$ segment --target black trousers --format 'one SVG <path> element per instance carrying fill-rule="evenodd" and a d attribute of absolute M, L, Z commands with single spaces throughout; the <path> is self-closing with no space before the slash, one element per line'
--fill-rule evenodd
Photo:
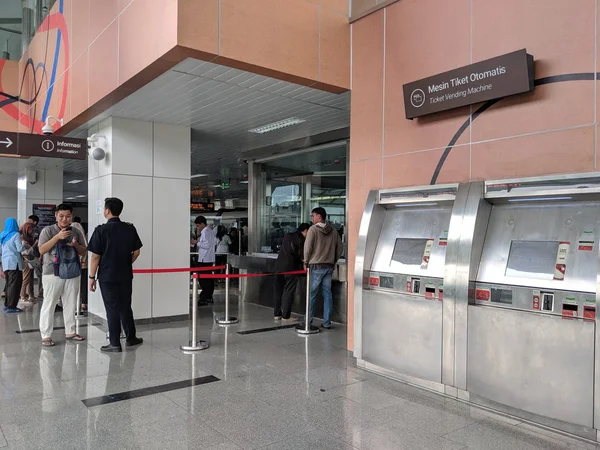
<path fill-rule="evenodd" d="M 199 301 L 204 302 L 208 301 L 213 299 L 214 287 L 214 279 L 199 278 L 199 283 L 201 291 L 199 297 Z M 201 262 L 197 263 L 197 267 L 210 267 L 216 265 L 213 263 L 206 263 Z M 208 272 L 204 271 L 199 273 L 198 271 L 199 275 L 206 274 L 211 274 L 214 272 Z"/>
<path fill-rule="evenodd" d="M 121 325 L 125 333 L 127 340 L 136 339 L 136 329 L 131 306 L 132 302 L 132 279 L 124 282 L 100 282 L 100 287 L 107 315 L 110 344 L 114 346 L 120 346 Z"/>
<path fill-rule="evenodd" d="M 16 308 L 19 301 L 23 278 L 22 277 L 22 270 L 5 270 L 6 282 L 6 288 L 5 307 L 12 309 Z"/>
<path fill-rule="evenodd" d="M 299 278 L 297 275 L 276 275 L 275 286 L 275 299 L 274 316 L 280 316 L 286 319 L 290 318 L 296 290 Z"/>
<path fill-rule="evenodd" d="M 83 305 L 87 305 L 88 301 L 88 269 L 87 268 L 83 269 L 82 268 L 81 279 L 80 289 L 81 303 Z"/>

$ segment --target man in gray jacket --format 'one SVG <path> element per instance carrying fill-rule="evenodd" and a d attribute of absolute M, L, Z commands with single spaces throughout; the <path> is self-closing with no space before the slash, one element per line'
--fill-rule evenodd
<path fill-rule="evenodd" d="M 332 290 L 331 290 L 333 270 L 337 261 L 340 257 L 342 252 L 342 243 L 339 235 L 330 223 L 326 222 L 327 215 L 325 209 L 319 207 L 312 210 L 312 220 L 314 224 L 308 231 L 305 242 L 304 249 L 304 259 L 305 265 L 309 267 L 310 271 L 311 304 L 310 319 L 310 324 L 313 321 L 316 299 L 320 287 L 321 287 L 324 302 L 323 311 L 323 328 L 327 329 L 331 329 L 331 315 L 333 307 Z"/>

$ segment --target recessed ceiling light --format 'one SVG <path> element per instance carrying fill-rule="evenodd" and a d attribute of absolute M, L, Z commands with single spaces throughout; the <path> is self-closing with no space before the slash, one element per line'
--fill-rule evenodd
<path fill-rule="evenodd" d="M 191 178 L 204 177 L 210 175 L 208 174 L 195 174 L 197 175 L 192 175 Z"/>
<path fill-rule="evenodd" d="M 209 185 L 209 187 L 217 188 L 222 186 L 219 184 L 215 184 L 213 185 Z"/>
<path fill-rule="evenodd" d="M 78 180 L 73 180 L 68 182 L 68 184 L 77 184 L 83 182 L 83 180 L 82 180 L 76 179 Z"/>
<path fill-rule="evenodd" d="M 250 183 L 246 180 L 243 180 L 238 183 L 242 184 L 246 184 Z"/>
<path fill-rule="evenodd" d="M 286 119 L 280 121 L 271 123 L 263 126 L 248 130 L 249 132 L 253 133 L 262 134 L 274 131 L 291 126 L 305 122 L 307 120 L 294 117 Z"/>
<path fill-rule="evenodd" d="M 74 197 L 70 197 L 66 198 L 66 200 L 73 200 L 76 198 Z"/>
<path fill-rule="evenodd" d="M 87 195 L 78 195 L 74 198 L 83 198 L 87 197 Z"/>

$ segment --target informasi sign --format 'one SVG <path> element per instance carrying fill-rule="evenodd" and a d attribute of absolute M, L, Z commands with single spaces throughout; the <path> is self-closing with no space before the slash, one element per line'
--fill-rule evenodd
<path fill-rule="evenodd" d="M 406 118 L 410 119 L 438 112 L 534 90 L 534 58 L 523 49 L 473 64 L 403 85 Z"/>

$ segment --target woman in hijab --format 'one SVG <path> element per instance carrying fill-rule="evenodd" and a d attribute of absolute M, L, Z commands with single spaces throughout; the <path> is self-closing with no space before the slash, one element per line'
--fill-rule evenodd
<path fill-rule="evenodd" d="M 35 299 L 33 284 L 33 278 L 35 265 L 39 263 L 39 251 L 35 242 L 35 224 L 27 222 L 21 226 L 22 239 L 25 249 L 22 253 L 23 259 L 23 283 L 20 292 L 20 300 L 23 302 L 33 302 Z"/>
<path fill-rule="evenodd" d="M 11 313 L 16 313 L 23 311 L 17 307 L 19 300 L 20 292 L 22 284 L 22 273 L 23 263 L 21 254 L 25 249 L 22 241 L 17 222 L 14 218 L 6 218 L 4 230 L 0 234 L 0 245 L 1 267 L 6 280 L 6 294 L 4 312 Z"/>

